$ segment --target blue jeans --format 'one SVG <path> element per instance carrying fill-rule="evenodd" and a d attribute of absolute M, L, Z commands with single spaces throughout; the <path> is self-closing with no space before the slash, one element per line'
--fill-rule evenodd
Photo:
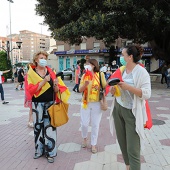
<path fill-rule="evenodd" d="M 1 98 L 2 102 L 4 99 L 4 92 L 2 84 L 0 84 L 0 88 Z"/>
<path fill-rule="evenodd" d="M 79 92 L 79 84 L 76 84 L 73 89 L 74 90 L 76 90 L 76 92 Z"/>

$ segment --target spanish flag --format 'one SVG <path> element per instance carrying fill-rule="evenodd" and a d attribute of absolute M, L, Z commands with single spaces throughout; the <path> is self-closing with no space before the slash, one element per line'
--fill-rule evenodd
<path fill-rule="evenodd" d="M 84 90 L 83 99 L 83 106 L 81 106 L 85 109 L 87 109 L 88 100 L 90 93 L 89 86 L 85 88 L 87 89 Z M 87 69 L 85 72 L 84 77 L 83 75 L 83 79 L 84 83 L 86 81 L 92 81 L 93 77 L 92 72 Z"/>
<path fill-rule="evenodd" d="M 36 67 L 32 65 L 30 65 L 29 68 L 29 70 L 27 74 L 27 79 L 28 83 L 27 88 L 28 89 L 31 96 L 38 97 L 42 94 L 49 88 L 50 88 L 50 85 L 47 81 L 45 84 L 38 92 L 37 89 L 39 87 L 39 83 L 43 80 L 33 69 Z M 58 77 L 59 82 L 58 85 L 60 92 L 56 93 L 56 101 L 58 102 L 60 99 L 60 94 L 61 92 L 61 97 L 62 101 L 67 102 L 70 96 L 70 94 L 69 90 L 65 85 L 63 81 L 62 81 L 60 77 Z M 54 82 L 54 79 L 56 79 L 56 75 L 55 74 L 49 67 L 46 67 L 50 75 L 50 76 Z"/>

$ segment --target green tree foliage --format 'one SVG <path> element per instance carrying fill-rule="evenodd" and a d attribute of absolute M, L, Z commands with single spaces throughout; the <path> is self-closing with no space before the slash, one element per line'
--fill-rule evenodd
<path fill-rule="evenodd" d="M 12 78 L 12 73 L 11 61 L 7 59 L 7 53 L 3 52 L 5 51 L 0 51 L 0 71 L 9 70 L 11 70 L 11 71 L 3 75 L 5 78 L 6 81 L 7 79 L 8 78 Z"/>
<path fill-rule="evenodd" d="M 164 59 L 170 62 L 170 11 L 169 13 L 170 6 L 170 2 L 167 0 L 92 0 L 56 0 L 52 1 L 46 0 L 37 0 L 36 10 L 37 14 L 45 17 L 44 23 L 48 24 L 54 38 L 60 40 L 67 42 L 71 44 L 80 44 L 82 41 L 82 36 L 90 37 L 94 37 L 99 40 L 103 40 L 109 47 L 111 43 L 115 41 L 119 35 L 123 38 L 133 39 L 134 43 L 139 43 L 150 42 L 156 59 Z"/>

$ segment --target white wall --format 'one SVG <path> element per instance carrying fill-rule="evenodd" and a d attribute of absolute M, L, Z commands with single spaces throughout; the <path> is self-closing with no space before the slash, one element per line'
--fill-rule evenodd
<path fill-rule="evenodd" d="M 49 54 L 47 62 L 49 67 L 50 66 L 52 68 L 54 68 L 57 72 L 58 70 L 58 56 L 57 56 L 53 54 Z"/>

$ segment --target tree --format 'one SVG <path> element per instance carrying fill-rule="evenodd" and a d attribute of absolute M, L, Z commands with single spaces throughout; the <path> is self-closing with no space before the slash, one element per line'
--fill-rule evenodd
<path fill-rule="evenodd" d="M 90 37 L 94 37 L 99 40 L 103 40 L 107 46 L 109 46 L 120 36 L 123 38 L 133 39 L 134 43 L 139 43 L 150 42 L 153 50 L 153 54 L 156 59 L 163 59 L 170 62 L 170 21 L 170 3 L 166 0 L 154 0 L 150 1 L 146 0 L 92 0 L 57 0 L 53 1 L 43 0 L 37 0 L 36 10 L 37 14 L 44 17 L 44 23 L 48 24 L 54 38 L 58 40 L 62 40 L 71 44 L 80 44 L 82 41 L 82 36 Z"/>
<path fill-rule="evenodd" d="M 5 74 L 4 75 L 6 81 L 7 79 L 8 78 L 12 78 L 12 70 L 11 65 L 11 61 L 7 59 L 7 53 L 3 52 L 5 51 L 0 51 L 0 62 L 1 60 L 0 65 L 0 71 L 9 70 L 11 70 L 11 71 Z"/>

